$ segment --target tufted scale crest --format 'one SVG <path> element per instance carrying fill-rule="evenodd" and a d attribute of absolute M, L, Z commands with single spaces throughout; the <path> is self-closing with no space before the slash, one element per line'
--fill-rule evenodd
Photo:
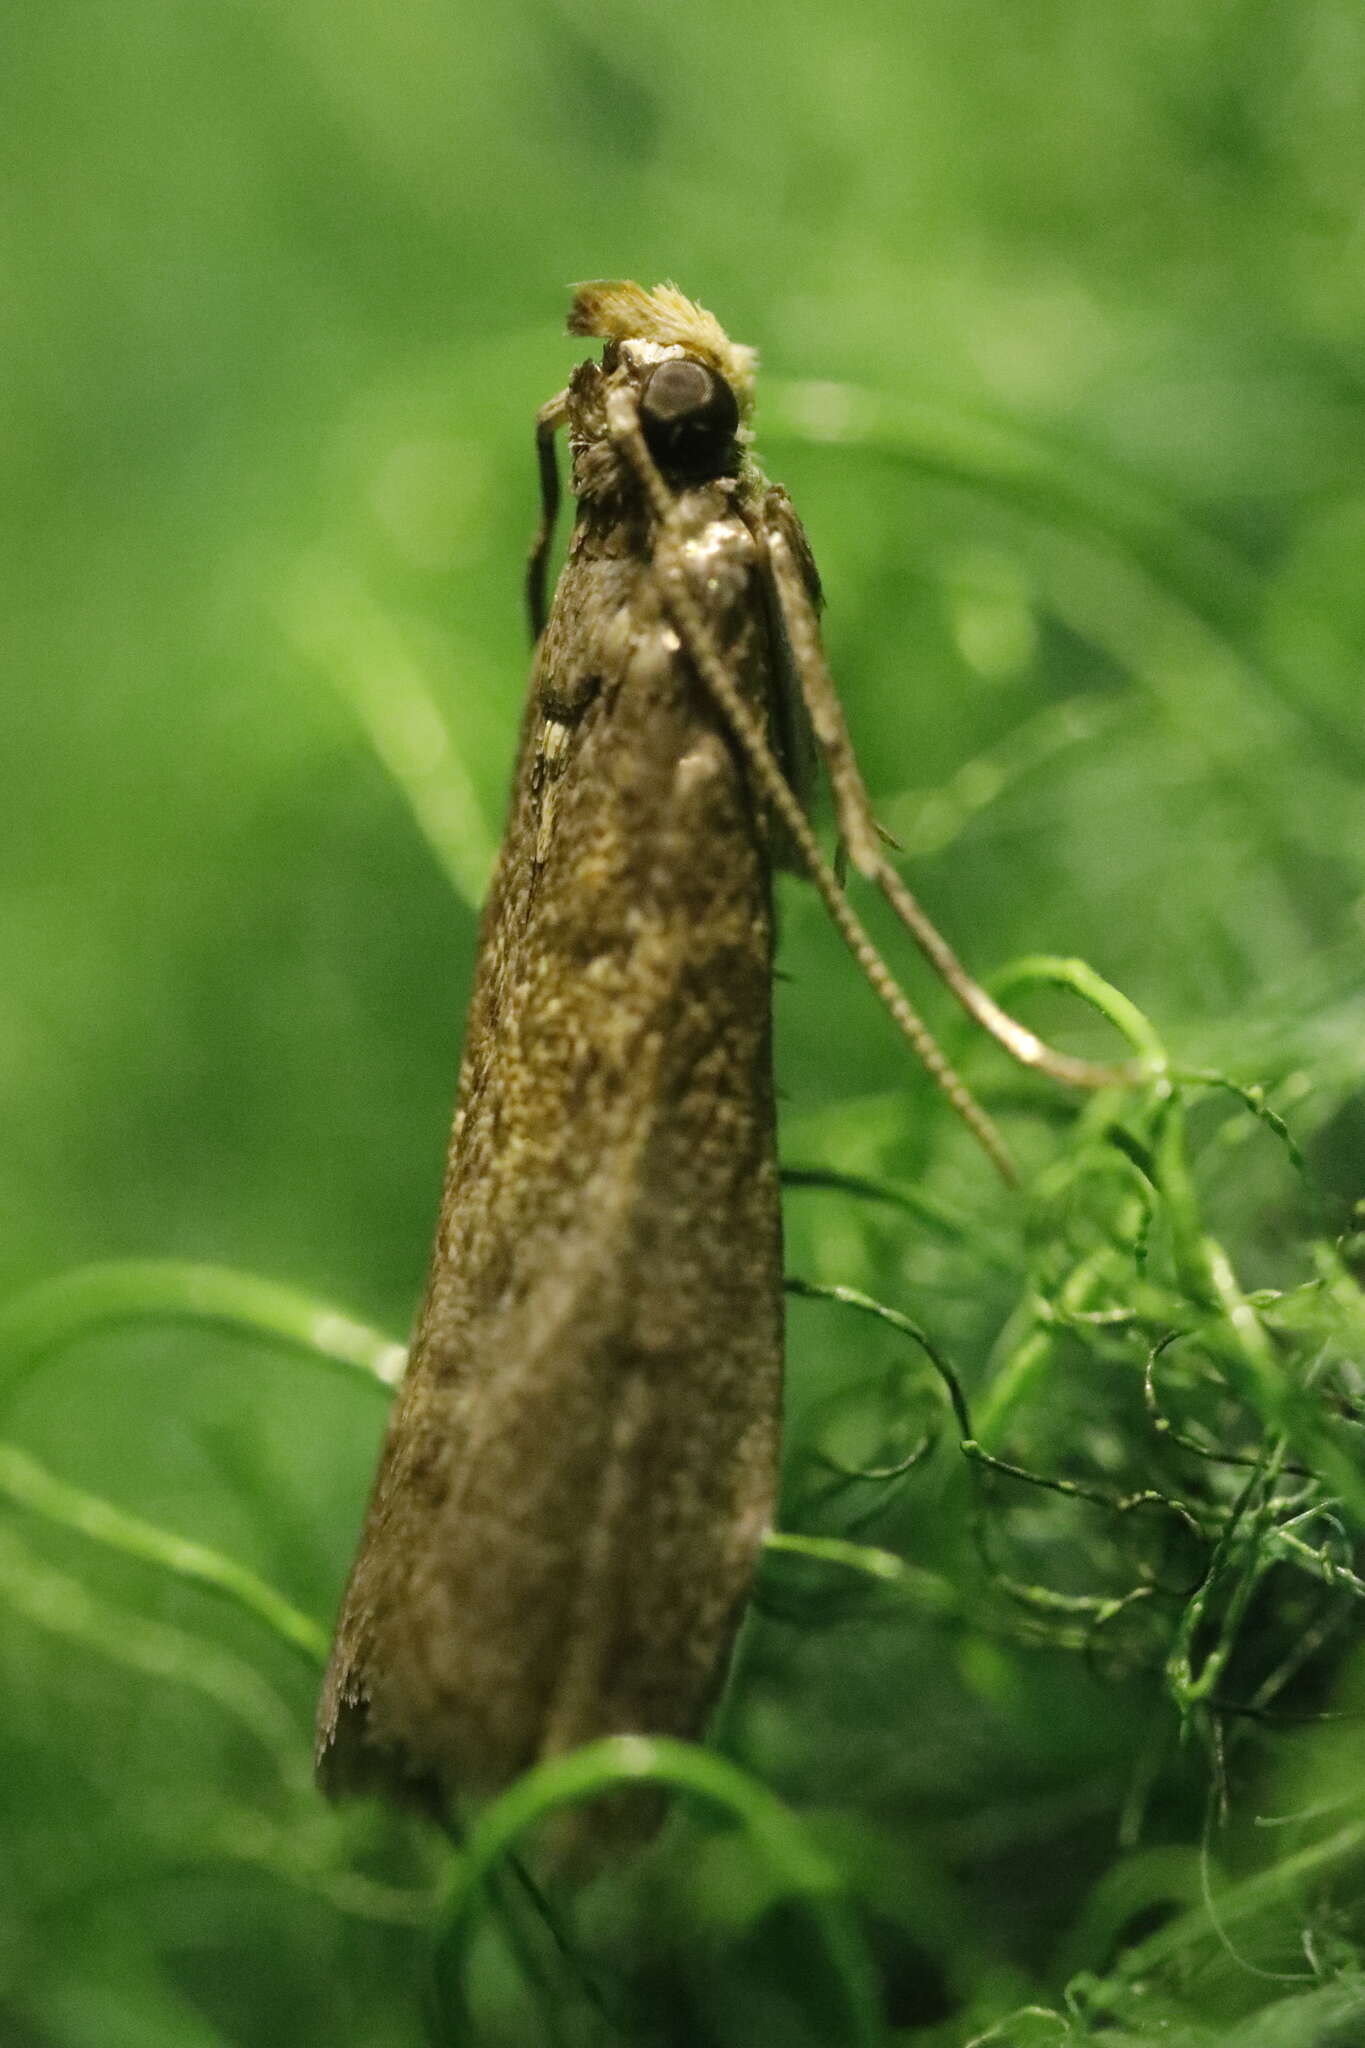
<path fill-rule="evenodd" d="M 672 283 L 662 283 L 649 290 L 630 280 L 597 280 L 576 285 L 566 328 L 572 334 L 619 342 L 638 338 L 664 347 L 675 346 L 713 367 L 733 389 L 744 419 L 752 408 L 757 351 L 732 341 L 711 312 L 687 297 Z"/>

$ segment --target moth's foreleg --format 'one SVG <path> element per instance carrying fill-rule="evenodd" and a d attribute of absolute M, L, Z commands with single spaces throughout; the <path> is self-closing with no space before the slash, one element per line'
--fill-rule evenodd
<path fill-rule="evenodd" d="M 937 973 L 964 1009 L 1022 1065 L 1036 1069 L 1067 1085 L 1090 1088 L 1138 1083 L 1151 1079 L 1151 1068 L 1139 1062 L 1107 1064 L 1081 1059 L 1054 1049 L 1008 1013 L 974 980 L 887 857 L 836 690 L 825 660 L 817 615 L 785 534 L 775 525 L 765 529 L 766 550 L 778 606 L 813 729 L 829 773 L 841 839 L 855 868 L 879 889 Z"/>

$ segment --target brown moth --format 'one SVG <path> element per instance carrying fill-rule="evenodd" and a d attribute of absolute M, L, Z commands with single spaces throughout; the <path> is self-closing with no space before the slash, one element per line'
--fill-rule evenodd
<path fill-rule="evenodd" d="M 960 999 L 1019 1058 L 1080 1084 L 1130 1076 L 1051 1053 L 971 982 L 886 860 L 819 645 L 817 576 L 798 518 L 749 453 L 754 357 L 673 287 L 600 282 L 577 289 L 568 329 L 606 342 L 538 416 L 544 515 L 529 574 L 535 654 L 505 837 L 485 912 L 429 1283 L 336 1630 L 317 1721 L 318 1778 L 329 1794 L 369 1788 L 443 1804 L 494 1790 L 529 1765 L 607 1733 L 695 1736 L 714 1702 L 774 1504 L 782 1375 L 782 1247 L 771 1062 L 772 862 L 783 858 L 809 874 L 875 990 L 963 1115 L 1002 1164 L 1000 1139 L 944 1061 L 867 937 L 808 825 L 801 794 L 811 730 L 828 768 L 843 841 L 855 868 L 879 885 Z M 566 426 L 577 524 L 547 621 L 542 593 L 557 494 L 553 436 Z"/>

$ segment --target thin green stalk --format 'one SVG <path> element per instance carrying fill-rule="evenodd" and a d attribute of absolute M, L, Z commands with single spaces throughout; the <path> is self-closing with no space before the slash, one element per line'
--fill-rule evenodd
<path fill-rule="evenodd" d="M 32 1374 L 61 1349 L 104 1329 L 135 1322 L 198 1323 L 274 1341 L 356 1374 L 365 1383 L 392 1390 L 402 1375 L 406 1352 L 389 1337 L 337 1310 L 332 1304 L 264 1277 L 224 1267 L 171 1260 L 134 1260 L 83 1266 L 29 1288 L 0 1307 L 0 1413 Z"/>
<path fill-rule="evenodd" d="M 175 1535 L 60 1480 L 20 1448 L 0 1442 L 0 1493 L 28 1511 L 65 1527 L 86 1538 L 157 1567 L 179 1579 L 222 1596 L 263 1624 L 311 1665 L 320 1666 L 326 1659 L 328 1640 L 323 1630 L 250 1570 L 209 1547 Z"/>

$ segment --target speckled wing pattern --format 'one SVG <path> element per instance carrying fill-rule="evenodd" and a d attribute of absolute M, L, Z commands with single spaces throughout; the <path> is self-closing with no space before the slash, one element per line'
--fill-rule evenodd
<path fill-rule="evenodd" d="M 319 1776 L 328 1791 L 487 1792 L 530 1764 L 607 1732 L 696 1735 L 714 1699 L 774 1501 L 782 1352 L 781 1242 L 770 1047 L 772 932 L 769 827 L 733 745 L 663 614 L 649 568 L 649 536 L 616 509 L 581 513 L 533 671 L 505 841 L 486 909 L 430 1280 L 343 1605 L 318 1717 Z M 772 720 L 781 689 L 747 485 L 733 476 L 687 491 L 681 524 L 721 647 L 754 707 Z"/>

